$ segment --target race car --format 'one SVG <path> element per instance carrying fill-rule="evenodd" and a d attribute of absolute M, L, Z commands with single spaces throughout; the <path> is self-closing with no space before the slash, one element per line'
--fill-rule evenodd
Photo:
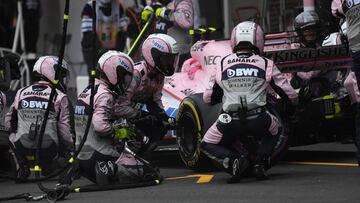
<path fill-rule="evenodd" d="M 184 62 L 181 71 L 166 79 L 163 91 L 163 102 L 167 113 L 171 116 L 176 116 L 179 128 L 171 136 L 177 140 L 180 155 L 185 165 L 193 170 L 202 169 L 209 165 L 209 160 L 202 153 L 200 149 L 201 140 L 206 131 L 216 120 L 221 109 L 221 104 L 210 106 L 203 102 L 202 95 L 216 67 L 224 56 L 232 53 L 229 40 L 206 40 L 195 43 L 191 49 L 191 58 Z M 294 109 L 289 109 L 288 105 L 275 97 L 272 107 L 268 109 L 278 117 L 284 126 L 272 158 L 279 159 L 286 151 L 288 147 L 314 143 L 318 142 L 322 131 L 328 126 L 333 126 L 333 123 L 341 123 L 345 119 L 349 120 L 353 118 L 353 114 L 344 118 L 342 112 L 350 106 L 348 95 L 342 85 L 329 89 L 324 88 L 315 85 L 315 87 L 308 86 L 299 89 L 300 105 Z M 281 72 L 289 75 L 290 79 L 293 73 L 301 71 L 326 70 L 349 70 L 351 63 L 348 50 L 344 45 L 339 45 L 316 48 L 302 48 L 292 49 L 289 32 L 266 35 L 264 55 L 273 60 Z M 305 88 L 320 88 L 320 93 L 312 96 Z M 315 124 L 310 127 L 304 127 L 310 123 Z M 309 114 L 315 120 L 309 120 Z M 324 131 L 330 135 L 329 131 Z"/>

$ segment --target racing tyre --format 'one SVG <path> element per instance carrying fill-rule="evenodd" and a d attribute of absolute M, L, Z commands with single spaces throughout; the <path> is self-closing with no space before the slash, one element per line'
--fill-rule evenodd
<path fill-rule="evenodd" d="M 195 94 L 187 97 L 181 102 L 177 116 L 177 122 L 181 127 L 177 129 L 177 142 L 179 146 L 179 151 L 181 158 L 185 165 L 191 169 L 199 171 L 208 170 L 214 168 L 209 158 L 208 158 L 201 152 L 200 147 L 201 141 L 205 133 L 212 124 L 216 121 L 218 113 L 220 109 L 220 105 L 210 106 L 204 103 L 202 99 L 202 94 Z"/>

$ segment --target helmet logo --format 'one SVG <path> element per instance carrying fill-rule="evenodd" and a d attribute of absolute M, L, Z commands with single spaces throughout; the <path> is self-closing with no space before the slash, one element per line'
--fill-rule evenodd
<path fill-rule="evenodd" d="M 154 47 L 159 48 L 157 49 L 164 50 L 165 48 L 165 47 L 156 41 L 154 39 L 152 42 Z"/>
<path fill-rule="evenodd" d="M 130 68 L 128 64 L 124 61 L 121 59 L 119 59 L 119 64 L 124 68 L 127 70 L 131 69 Z"/>

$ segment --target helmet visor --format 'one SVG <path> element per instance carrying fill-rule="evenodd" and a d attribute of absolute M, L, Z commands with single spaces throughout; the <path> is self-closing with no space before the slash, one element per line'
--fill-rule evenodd
<path fill-rule="evenodd" d="M 117 69 L 117 75 L 118 80 L 116 86 L 117 91 L 121 93 L 122 94 L 126 93 L 125 92 L 129 87 L 131 83 L 133 76 L 133 74 L 121 66 L 118 66 Z"/>
<path fill-rule="evenodd" d="M 162 74 L 165 76 L 169 76 L 173 75 L 175 71 L 175 67 L 177 66 L 178 58 L 178 54 L 166 53 L 162 52 L 157 49 L 153 49 L 151 50 L 154 60 L 155 64 L 155 68 Z"/>

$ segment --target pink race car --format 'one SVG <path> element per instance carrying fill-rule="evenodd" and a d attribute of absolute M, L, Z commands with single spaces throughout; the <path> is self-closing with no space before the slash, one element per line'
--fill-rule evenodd
<path fill-rule="evenodd" d="M 179 127 L 176 132 L 168 136 L 168 138 L 176 138 L 178 144 L 181 157 L 186 166 L 193 169 L 200 169 L 208 164 L 208 160 L 202 153 L 200 149 L 200 143 L 203 136 L 207 130 L 217 118 L 220 111 L 220 104 L 212 106 L 204 104 L 202 99 L 202 95 L 209 81 L 210 76 L 214 73 L 216 67 L 224 56 L 233 53 L 228 40 L 221 40 L 219 41 L 212 40 L 208 41 L 199 41 L 192 46 L 191 51 L 192 58 L 185 61 L 180 72 L 176 73 L 172 76 L 167 78 L 163 89 L 163 102 L 169 116 L 176 116 Z M 274 95 L 273 99 L 272 104 L 268 109 L 274 113 L 282 122 L 284 127 L 280 138 L 273 154 L 273 159 L 279 159 L 289 146 L 293 146 L 314 143 L 318 142 L 320 135 L 323 126 L 313 126 L 304 121 L 309 120 L 308 114 L 315 115 L 311 123 L 320 123 L 324 126 L 326 122 L 338 122 L 343 119 L 341 109 L 346 109 L 349 105 L 349 99 L 341 84 L 336 90 L 324 90 L 320 95 L 310 95 L 310 101 L 304 89 L 313 87 L 308 86 L 300 88 L 299 92 L 300 98 L 300 103 L 298 108 L 289 111 L 288 107 Z M 347 48 L 341 45 L 322 47 L 316 49 L 308 48 L 294 48 L 289 39 L 289 33 L 279 33 L 266 36 L 264 55 L 274 60 L 281 72 L 288 75 L 290 81 L 294 73 L 301 71 L 307 72 L 317 70 L 340 70 L 349 69 L 351 62 Z M 310 130 L 303 130 L 305 124 L 305 128 Z"/>

